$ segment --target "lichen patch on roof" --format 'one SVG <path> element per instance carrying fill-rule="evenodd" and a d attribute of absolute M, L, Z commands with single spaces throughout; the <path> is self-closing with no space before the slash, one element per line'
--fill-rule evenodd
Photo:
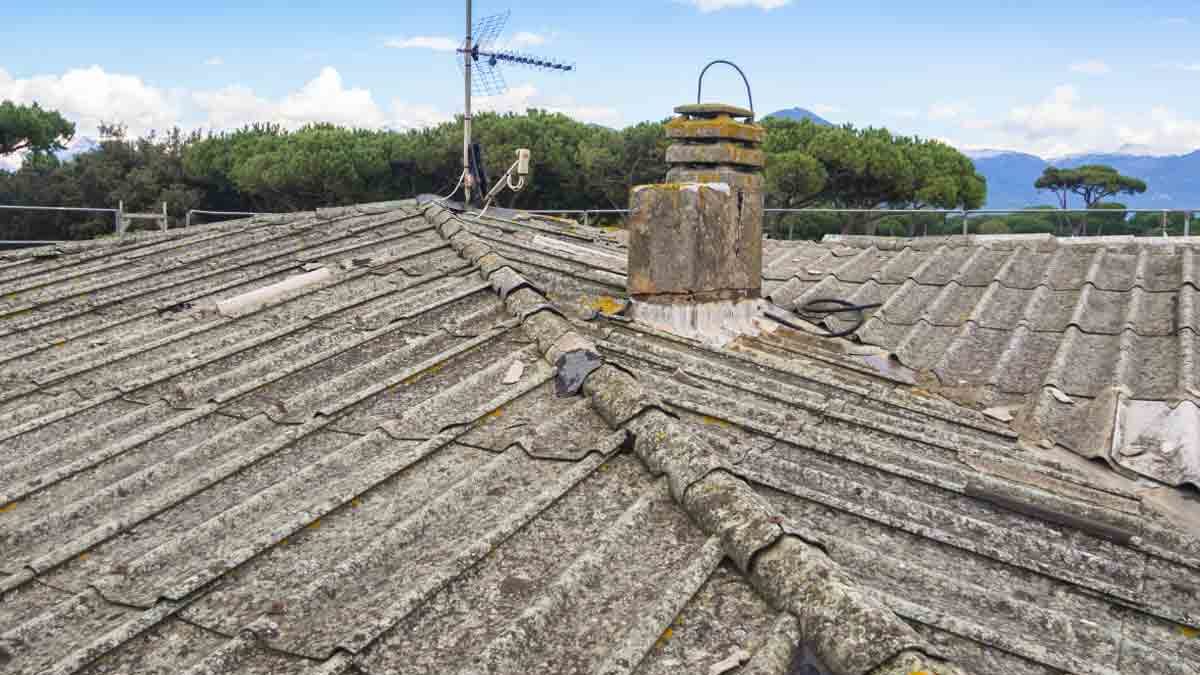
<path fill-rule="evenodd" d="M 1195 673 L 1200 653 L 1200 545 L 1186 493 L 1098 471 L 1074 455 L 1020 442 L 1010 425 L 938 395 L 859 353 L 783 329 L 714 349 L 624 318 L 624 244 L 612 232 L 537 219 L 462 215 L 431 204 L 397 202 L 242 221 L 112 242 L 66 246 L 52 258 L 22 251 L 0 261 L 0 673 L 192 672 L 197 673 L 691 672 L 782 673 L 814 666 L 833 675 L 912 673 Z M 854 246 L 768 244 L 765 278 L 770 293 L 801 283 L 856 283 L 825 273 L 863 254 Z M 231 317 L 212 310 L 216 304 L 312 271 L 319 265 L 334 275 Z M 602 359 L 575 396 L 557 396 L 556 363 L 580 351 Z M 1159 294 L 1190 273 L 1146 261 L 1141 283 Z M 1149 425 L 1162 410 L 1137 406 L 1144 396 L 1111 399 L 1132 424 Z M 879 251 L 924 274 L 939 274 L 919 250 Z M 943 314 L 897 302 L 918 323 L 940 328 Z M 941 290 L 922 301 L 972 316 L 972 304 L 941 298 Z M 1101 399 L 1055 380 L 1079 409 Z M 1143 462 L 1149 450 L 1125 439 L 1126 457 Z M 994 292 L 1064 290 L 1018 282 Z M 1004 268 L 989 250 L 963 256 Z M 963 274 L 945 286 L 979 288 Z"/>

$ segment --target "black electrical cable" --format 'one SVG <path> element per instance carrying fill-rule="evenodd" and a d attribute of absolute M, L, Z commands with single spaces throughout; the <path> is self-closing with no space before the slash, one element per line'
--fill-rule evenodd
<path fill-rule="evenodd" d="M 854 325 L 847 329 L 835 332 L 827 330 L 817 336 L 829 338 L 844 337 L 857 331 L 866 321 L 865 311 L 880 307 L 883 303 L 877 303 L 857 305 L 837 298 L 820 298 L 809 301 L 802 305 L 796 307 L 795 312 L 798 316 L 810 321 L 815 325 L 821 326 L 823 320 L 834 314 L 853 312 L 857 314 Z M 768 311 L 765 315 L 770 319 L 794 329 L 810 332 L 805 328 L 776 313 Z"/>
<path fill-rule="evenodd" d="M 857 305 L 847 301 L 835 298 L 818 298 L 807 302 L 803 305 L 796 308 L 797 314 L 818 324 L 831 315 L 852 312 L 857 313 L 852 328 L 837 332 L 829 331 L 824 337 L 843 337 L 851 334 L 858 330 L 866 321 L 865 310 L 881 307 L 883 303 L 876 303 Z"/>

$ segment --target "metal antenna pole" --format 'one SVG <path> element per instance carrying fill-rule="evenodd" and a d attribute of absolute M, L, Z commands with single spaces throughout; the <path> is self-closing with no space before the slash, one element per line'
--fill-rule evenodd
<path fill-rule="evenodd" d="M 472 150 L 476 147 L 472 142 L 472 93 L 477 89 L 484 98 L 505 92 L 506 86 L 498 66 L 502 63 L 527 66 L 531 68 L 567 72 L 575 70 L 575 65 L 551 59 L 518 53 L 509 49 L 496 50 L 497 40 L 511 15 L 508 11 L 481 19 L 478 25 L 473 24 L 473 0 L 465 0 L 466 34 L 462 47 L 457 50 L 461 57 L 464 76 L 463 159 L 462 184 L 464 192 L 464 203 L 470 205 L 474 188 L 479 187 L 481 195 L 487 193 L 486 178 L 479 165 L 480 153 Z M 479 179 L 483 184 L 478 186 L 475 171 L 479 171 Z"/>
<path fill-rule="evenodd" d="M 470 205 L 473 180 L 473 176 L 470 170 L 472 112 L 471 107 L 472 81 L 472 60 L 471 56 L 472 48 L 472 0 L 466 0 L 466 35 L 464 47 L 464 81 L 465 97 L 464 120 L 463 167 L 464 205 Z"/>

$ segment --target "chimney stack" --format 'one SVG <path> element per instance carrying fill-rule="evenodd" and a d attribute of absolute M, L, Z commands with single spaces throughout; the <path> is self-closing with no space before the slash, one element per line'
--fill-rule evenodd
<path fill-rule="evenodd" d="M 698 104 L 676 107 L 678 116 L 666 125 L 667 136 L 674 141 L 665 155 L 670 168 L 664 184 L 636 186 L 632 191 L 628 275 L 628 290 L 634 301 L 634 318 L 661 328 L 709 342 L 723 342 L 734 335 L 754 331 L 750 323 L 758 308 L 761 291 L 763 198 L 762 179 L 764 129 L 752 123 L 752 111 L 723 104 Z"/>

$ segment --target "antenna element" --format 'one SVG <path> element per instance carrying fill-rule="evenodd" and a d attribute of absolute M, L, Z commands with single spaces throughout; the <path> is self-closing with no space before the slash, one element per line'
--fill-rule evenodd
<path fill-rule="evenodd" d="M 570 72 L 576 70 L 576 65 L 552 59 L 525 54 L 509 48 L 498 40 L 511 15 L 509 11 L 483 18 L 478 23 L 472 24 L 472 0 L 466 0 L 466 36 L 462 45 L 457 51 L 464 74 L 464 127 L 463 166 L 464 204 L 470 204 L 472 189 L 478 181 L 482 168 L 476 166 L 472 158 L 479 154 L 472 152 L 471 133 L 472 114 L 471 99 L 473 94 L 483 97 L 500 95 L 507 91 L 507 86 L 499 67 L 502 63 L 560 72 Z"/>

